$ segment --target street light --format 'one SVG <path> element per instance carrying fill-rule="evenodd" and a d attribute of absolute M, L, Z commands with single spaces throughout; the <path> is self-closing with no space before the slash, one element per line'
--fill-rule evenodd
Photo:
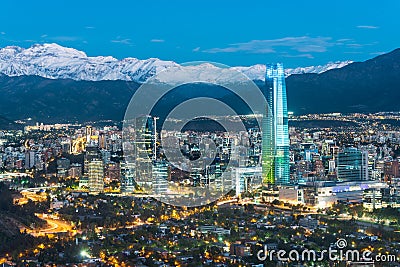
<path fill-rule="evenodd" d="M 81 257 L 86 258 L 90 258 L 90 256 L 87 251 L 83 250 L 80 252 Z"/>

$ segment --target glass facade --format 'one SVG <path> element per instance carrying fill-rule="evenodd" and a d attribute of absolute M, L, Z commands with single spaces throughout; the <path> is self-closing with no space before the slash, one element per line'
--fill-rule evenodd
<path fill-rule="evenodd" d="M 143 191 L 148 192 L 151 190 L 153 183 L 152 171 L 153 143 L 154 142 L 153 121 L 151 116 L 144 116 L 136 118 L 135 130 L 134 151 L 135 173 L 136 182 L 140 187 Z"/>
<path fill-rule="evenodd" d="M 168 164 L 164 161 L 155 161 L 153 164 L 153 168 L 152 172 L 153 178 L 153 192 L 157 195 L 162 195 L 167 193 L 168 189 Z"/>
<path fill-rule="evenodd" d="M 338 153 L 337 158 L 337 174 L 338 180 L 343 181 L 359 181 L 368 180 L 368 152 L 366 151 L 359 150 L 353 147 L 349 147 L 351 148 L 346 148 L 341 152 Z"/>
<path fill-rule="evenodd" d="M 287 101 L 284 70 L 282 64 L 275 64 L 273 65 L 268 65 L 266 71 L 264 94 L 267 99 L 267 103 L 263 119 L 262 127 L 263 133 L 262 156 L 263 180 L 263 184 L 274 185 L 285 185 L 290 183 L 289 160 L 289 145 L 288 122 Z"/>

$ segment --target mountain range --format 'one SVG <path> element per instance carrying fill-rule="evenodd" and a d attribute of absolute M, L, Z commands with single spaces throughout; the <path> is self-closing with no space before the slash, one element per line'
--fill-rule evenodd
<path fill-rule="evenodd" d="M 347 65 L 339 69 L 334 69 L 318 74 L 309 73 L 298 75 L 292 75 L 286 79 L 289 109 L 296 114 L 340 112 L 343 113 L 371 113 L 383 111 L 400 111 L 400 48 L 376 57 L 363 62 L 355 62 Z"/>
<path fill-rule="evenodd" d="M 34 121 L 50 122 L 113 120 L 122 120 L 127 105 L 132 95 L 139 85 L 166 68 L 180 65 L 174 62 L 155 59 L 140 60 L 133 58 L 120 60 L 110 57 L 89 57 L 83 52 L 53 44 L 33 45 L 27 49 L 13 46 L 0 49 L 0 115 L 1 120 L 9 127 L 12 121 L 30 118 Z M 296 114 L 338 112 L 364 112 L 399 111 L 400 83 L 400 48 L 391 52 L 363 62 L 340 62 L 319 66 L 290 69 L 286 70 L 286 79 L 289 110 Z M 231 67 L 242 72 L 262 86 L 265 74 L 265 65 L 256 65 L 248 67 Z M 187 90 L 174 98 L 175 102 L 189 97 L 193 94 L 192 90 Z M 220 99 L 229 99 L 229 96 L 218 94 Z M 198 68 L 207 68 L 207 65 L 200 64 Z M 218 90 L 209 88 L 206 90 Z"/>
<path fill-rule="evenodd" d="M 141 60 L 134 58 L 127 58 L 119 60 L 109 56 L 88 57 L 84 52 L 71 48 L 64 47 L 54 43 L 52 44 L 38 44 L 26 49 L 16 46 L 10 46 L 0 49 L 0 73 L 11 77 L 20 76 L 38 76 L 51 79 L 70 79 L 78 81 L 84 80 L 89 81 L 116 80 L 132 81 L 140 83 L 144 82 L 149 78 L 172 66 L 179 67 L 180 65 L 172 61 L 165 61 L 155 58 Z M 328 70 L 343 67 L 353 62 L 351 61 L 334 62 L 319 66 L 302 67 L 291 69 L 286 69 L 285 73 L 288 77 L 292 74 L 313 73 L 322 73 Z M 233 67 L 231 68 L 242 72 L 248 76 L 251 80 L 264 80 L 266 70 L 265 65 L 259 64 L 247 67 Z M 203 67 L 208 64 L 199 64 L 199 68 Z"/>

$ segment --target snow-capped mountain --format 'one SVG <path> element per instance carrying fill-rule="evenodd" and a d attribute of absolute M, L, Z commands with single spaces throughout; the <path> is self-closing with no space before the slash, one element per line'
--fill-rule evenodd
<path fill-rule="evenodd" d="M 121 80 L 143 82 L 150 77 L 168 67 L 178 65 L 171 61 L 162 61 L 156 58 L 152 58 L 145 60 L 141 60 L 134 58 L 126 58 L 121 61 L 109 56 L 88 57 L 85 53 L 72 48 L 68 48 L 55 44 L 44 44 L 42 45 L 35 45 L 27 49 L 11 46 L 0 49 L 0 72 L 8 76 L 14 76 L 33 75 L 53 79 L 67 79 L 92 81 L 109 80 Z"/>
<path fill-rule="evenodd" d="M 285 76 L 289 76 L 293 74 L 315 73 L 319 74 L 327 71 L 333 69 L 338 69 L 353 63 L 353 61 L 344 61 L 342 62 L 331 62 L 325 65 L 312 66 L 306 67 L 300 67 L 292 69 L 286 69 L 285 72 Z"/>
<path fill-rule="evenodd" d="M 179 64 L 172 61 L 163 61 L 156 58 L 152 58 L 145 60 L 141 60 L 134 58 L 127 58 L 119 60 L 109 56 L 88 57 L 84 52 L 71 48 L 64 47 L 54 43 L 52 44 L 38 44 L 26 49 L 15 46 L 10 46 L 0 49 L 0 73 L 9 76 L 38 76 L 53 79 L 66 79 L 91 81 L 110 80 L 120 80 L 142 82 L 171 66 L 180 67 Z M 351 63 L 351 61 L 331 63 L 323 66 L 314 66 L 302 68 L 288 69 L 285 71 L 286 77 L 292 74 L 313 73 L 321 73 L 331 69 L 343 67 Z M 240 71 L 253 80 L 264 80 L 265 72 L 265 65 L 258 64 L 248 67 L 233 67 L 231 68 Z M 207 65 L 201 64 L 199 68 L 207 67 Z"/>

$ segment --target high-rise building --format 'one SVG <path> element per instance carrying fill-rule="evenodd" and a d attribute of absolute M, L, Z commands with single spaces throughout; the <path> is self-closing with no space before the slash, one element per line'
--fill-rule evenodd
<path fill-rule="evenodd" d="M 328 167 L 328 172 L 330 173 L 334 173 L 336 169 L 335 160 L 329 160 Z"/>
<path fill-rule="evenodd" d="M 35 164 L 35 152 L 33 151 L 29 151 L 25 153 L 25 168 L 29 169 L 33 167 Z"/>
<path fill-rule="evenodd" d="M 86 132 L 85 130 L 86 138 L 86 143 L 88 143 L 88 145 L 91 141 L 91 137 L 93 133 L 93 129 L 92 126 L 86 126 Z"/>
<path fill-rule="evenodd" d="M 135 173 L 135 178 L 138 184 L 144 191 L 148 191 L 152 186 L 153 179 L 152 176 L 152 170 L 153 146 L 154 139 L 153 126 L 153 119 L 149 116 L 144 116 L 142 117 L 136 118 L 135 125 L 134 134 L 134 151 Z"/>
<path fill-rule="evenodd" d="M 90 144 L 86 146 L 86 149 L 84 157 L 84 175 L 88 175 L 88 170 L 89 172 L 88 166 L 89 168 L 89 164 L 93 159 L 97 159 L 101 158 L 100 152 L 97 146 L 92 144 Z"/>
<path fill-rule="evenodd" d="M 121 191 L 124 193 L 133 193 L 135 189 L 135 162 L 131 162 L 125 160 L 121 162 Z"/>
<path fill-rule="evenodd" d="M 288 119 L 287 103 L 284 68 L 282 64 L 267 65 L 265 81 L 265 85 L 263 89 L 263 93 L 267 100 L 267 104 L 263 115 L 262 128 L 262 155 L 263 183 L 270 185 L 286 185 L 290 183 L 290 173 L 289 164 L 290 160 L 289 153 L 289 142 Z"/>
<path fill-rule="evenodd" d="M 341 152 L 338 153 L 337 158 L 337 178 L 342 181 L 363 181 L 368 180 L 368 152 L 364 150 L 360 150 L 351 146 L 350 148 L 346 148 Z"/>
<path fill-rule="evenodd" d="M 253 191 L 255 189 L 261 184 L 261 177 L 262 169 L 259 167 L 239 167 L 233 169 L 232 173 L 234 184 L 235 194 L 237 197 L 241 194 L 245 192 Z"/>
<path fill-rule="evenodd" d="M 99 159 L 94 159 L 88 163 L 88 182 L 89 192 L 92 193 L 96 194 L 97 193 L 101 193 L 104 189 L 104 170 L 103 161 Z"/>
<path fill-rule="evenodd" d="M 98 144 L 99 142 L 99 148 L 104 149 L 108 148 L 107 147 L 106 135 L 104 133 L 100 133 L 99 135 L 99 139 Z"/>
<path fill-rule="evenodd" d="M 152 172 L 153 176 L 153 192 L 157 195 L 162 195 L 167 193 L 168 189 L 168 164 L 164 161 L 155 161 L 153 164 L 153 168 Z"/>

